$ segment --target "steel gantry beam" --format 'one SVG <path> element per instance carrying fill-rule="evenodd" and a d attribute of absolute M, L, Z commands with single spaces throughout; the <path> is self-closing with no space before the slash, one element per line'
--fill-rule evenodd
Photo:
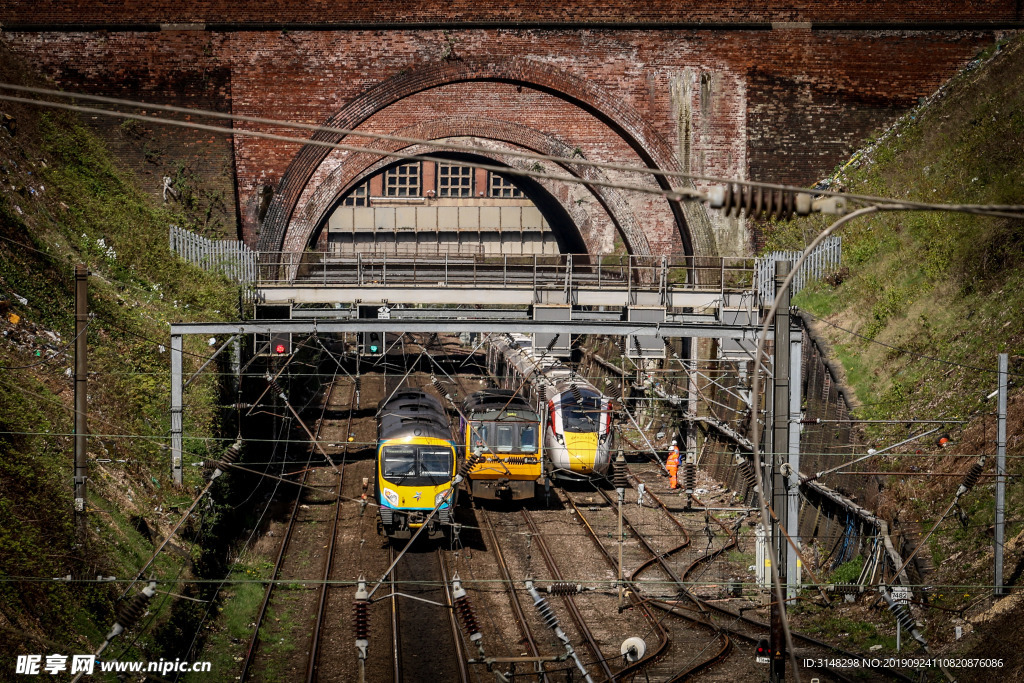
<path fill-rule="evenodd" d="M 692 337 L 756 341 L 761 329 L 756 324 L 728 324 L 717 322 L 711 316 L 677 315 L 660 322 L 583 320 L 559 321 L 478 319 L 473 320 L 404 318 L 400 319 L 293 319 L 225 322 L 171 323 L 171 435 L 172 477 L 175 485 L 182 484 L 183 424 L 182 416 L 183 404 L 183 336 L 188 335 L 231 335 L 281 332 L 297 334 L 380 332 L 405 333 L 526 333 L 617 336 L 644 335 L 663 338 Z M 472 312 L 452 310 L 453 317 Z M 769 330 L 767 338 L 772 339 L 774 334 Z"/>

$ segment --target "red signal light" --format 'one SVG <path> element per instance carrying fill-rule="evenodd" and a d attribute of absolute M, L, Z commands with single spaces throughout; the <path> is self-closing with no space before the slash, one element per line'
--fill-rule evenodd
<path fill-rule="evenodd" d="M 286 347 L 284 344 L 278 343 L 274 348 L 274 352 L 278 354 L 282 354 L 286 352 Z"/>

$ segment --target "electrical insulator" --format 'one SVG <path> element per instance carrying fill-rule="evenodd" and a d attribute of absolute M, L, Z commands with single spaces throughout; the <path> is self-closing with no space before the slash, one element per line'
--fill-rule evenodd
<path fill-rule="evenodd" d="M 548 586 L 547 589 L 548 594 L 558 596 L 570 596 L 583 592 L 583 588 L 582 584 L 575 584 L 568 582 L 557 582 Z"/>
<path fill-rule="evenodd" d="M 268 374 L 266 377 L 270 388 L 276 395 L 280 396 L 283 400 L 287 402 L 287 398 L 283 390 L 276 380 Z"/>
<path fill-rule="evenodd" d="M 915 621 L 909 612 L 907 606 L 900 603 L 894 602 L 888 605 L 889 609 L 906 632 L 912 632 L 916 627 Z"/>
<path fill-rule="evenodd" d="M 965 476 L 960 486 L 957 491 L 956 495 L 957 499 L 969 491 L 978 483 L 984 467 L 984 456 L 981 456 L 976 462 L 972 464 Z"/>
<path fill-rule="evenodd" d="M 713 188 L 709 195 L 709 207 L 722 210 L 725 215 L 738 216 L 742 210 L 748 218 L 760 217 L 767 218 L 789 219 L 794 215 L 807 215 L 811 212 L 812 200 L 809 194 L 786 190 L 772 190 L 732 184 L 728 184 L 723 187 Z"/>
<path fill-rule="evenodd" d="M 358 580 L 357 589 L 353 606 L 355 643 L 360 660 L 366 660 L 370 629 L 369 622 L 369 609 L 370 605 L 369 598 L 364 577 L 360 576 Z"/>
<path fill-rule="evenodd" d="M 478 464 L 484 461 L 484 456 L 480 453 L 475 453 L 465 460 L 459 465 L 458 474 L 464 479 L 473 468 Z"/>
<path fill-rule="evenodd" d="M 559 622 L 557 617 L 545 598 L 541 595 L 538 592 L 534 600 L 534 605 L 540 615 L 546 626 L 552 629 L 559 628 Z"/>
<path fill-rule="evenodd" d="M 643 355 L 642 347 L 638 337 L 634 336 L 633 341 L 635 353 L 638 357 Z"/>
<path fill-rule="evenodd" d="M 437 378 L 433 375 L 431 375 L 430 380 L 437 392 L 443 397 L 450 402 L 454 404 L 453 398 L 450 393 L 445 390 L 443 386 Z"/>
<path fill-rule="evenodd" d="M 737 454 L 736 458 L 736 462 L 740 472 L 741 477 L 750 491 L 756 489 L 756 475 L 753 464 L 750 460 Z"/>
<path fill-rule="evenodd" d="M 570 389 L 572 393 L 574 398 L 578 404 L 582 405 L 583 401 L 582 393 L 577 384 L 574 382 L 570 384 Z"/>
<path fill-rule="evenodd" d="M 619 350 L 621 355 L 626 355 L 627 349 L 626 341 L 625 337 L 618 337 L 618 344 Z"/>
<path fill-rule="evenodd" d="M 356 600 L 353 604 L 355 637 L 359 640 L 368 639 L 369 635 L 369 603 L 364 600 Z"/>
<path fill-rule="evenodd" d="M 627 468 L 625 460 L 620 451 L 618 457 L 612 462 L 613 470 L 613 485 L 615 489 L 622 490 L 628 488 Z"/>
<path fill-rule="evenodd" d="M 480 631 L 479 626 L 466 592 L 462 586 L 457 572 L 453 577 L 452 582 L 452 597 L 455 609 L 459 615 L 465 631 L 468 636 L 470 641 L 475 642 L 482 639 L 482 634 Z"/>
<path fill-rule="evenodd" d="M 218 465 L 210 476 L 211 481 L 222 475 L 225 469 L 238 460 L 243 443 L 241 439 L 238 439 L 224 452 L 218 462 Z"/>
<path fill-rule="evenodd" d="M 695 488 L 696 476 L 696 465 L 691 462 L 685 462 L 684 467 L 683 476 L 685 493 L 692 494 Z"/>
<path fill-rule="evenodd" d="M 143 615 L 150 600 L 155 593 L 156 582 L 151 582 L 141 593 L 133 597 L 131 601 L 124 605 L 118 610 L 115 625 L 115 631 L 119 625 L 122 631 L 131 628 Z"/>
<path fill-rule="evenodd" d="M 242 445 L 242 441 L 241 438 L 228 447 L 228 448 L 220 458 L 220 462 L 226 465 L 236 462 L 240 456 L 240 453 Z"/>
<path fill-rule="evenodd" d="M 545 348 L 545 353 L 549 352 L 553 349 L 557 342 L 560 337 L 560 333 L 556 333 L 548 343 Z"/>
<path fill-rule="evenodd" d="M 360 391 L 361 387 L 361 376 L 358 375 L 354 377 L 354 387 L 357 392 Z"/>

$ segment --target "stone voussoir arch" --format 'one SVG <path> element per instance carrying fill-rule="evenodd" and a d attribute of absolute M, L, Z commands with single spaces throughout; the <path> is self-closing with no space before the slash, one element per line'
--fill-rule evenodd
<path fill-rule="evenodd" d="M 452 116 L 418 123 L 395 132 L 397 136 L 431 141 L 452 138 L 474 137 L 504 143 L 540 154 L 572 158 L 575 149 L 568 144 L 528 126 L 512 122 L 482 117 Z M 314 192 L 300 202 L 288 227 L 283 244 L 283 251 L 300 251 L 308 243 L 317 227 L 325 220 L 338 200 L 355 185 L 384 163 L 391 162 L 388 157 L 368 151 L 349 155 L 321 181 Z M 650 255 L 651 251 L 646 235 L 622 191 L 611 187 L 589 185 L 589 189 L 608 214 L 622 237 L 630 254 Z M 608 180 L 602 170 L 586 165 L 563 163 L 562 167 L 581 180 Z M 394 152 L 411 149 L 407 143 L 392 141 L 376 141 L 372 146 L 384 152 Z M 593 244 L 577 220 L 584 243 Z M 415 153 L 432 154 L 432 149 L 415 147 Z M 575 215 L 573 207 L 565 206 L 568 215 Z M 499 155 L 501 150 L 491 150 Z"/>
<path fill-rule="evenodd" d="M 398 74 L 376 85 L 354 99 L 323 125 L 352 130 L 376 113 L 411 95 L 448 84 L 471 81 L 508 82 L 544 91 L 578 106 L 602 121 L 621 137 L 650 168 L 667 171 L 681 170 L 670 146 L 638 113 L 613 94 L 586 80 L 549 64 L 522 57 L 496 59 L 476 58 L 432 64 Z M 259 243 L 260 250 L 275 251 L 282 249 L 286 232 L 304 189 L 331 150 L 325 147 L 306 144 L 297 154 L 283 176 L 278 190 L 263 222 Z M 710 222 L 702 206 L 693 202 L 670 202 L 686 253 L 709 257 L 717 252 Z M 689 181 L 657 177 L 657 182 L 664 189 L 693 186 Z M 339 133 L 322 131 L 313 135 L 312 140 L 338 142 L 345 136 Z"/>

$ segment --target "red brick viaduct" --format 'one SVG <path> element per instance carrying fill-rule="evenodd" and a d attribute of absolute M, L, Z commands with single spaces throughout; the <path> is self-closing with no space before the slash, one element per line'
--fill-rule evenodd
<path fill-rule="evenodd" d="M 440 3 L 421 0 L 253 3 L 212 0 L 194 3 L 7 0 L 0 9 L 3 41 L 65 89 L 253 116 L 439 140 L 469 139 L 492 149 L 484 158 L 515 165 L 503 152 L 525 150 L 707 175 L 807 185 L 828 172 L 866 137 L 908 109 L 1005 32 L 1024 27 L 1021 0 L 964 0 L 954 4 L 919 0 L 746 2 L 682 2 L 678 0 L 555 2 L 460 0 Z M 154 193 L 174 167 L 188 169 L 222 192 L 227 223 L 255 248 L 302 250 L 341 195 L 383 164 L 380 154 L 343 152 L 287 142 L 151 126 L 144 146 L 126 144 L 119 119 L 93 121 Z M 698 204 L 675 205 L 655 196 L 592 187 L 584 191 L 548 183 L 544 188 L 573 216 L 588 252 L 609 251 L 617 238 L 633 253 L 738 254 L 748 252 L 754 240 L 741 220 L 711 216 Z M 655 186 L 653 180 L 623 173 L 549 166 L 574 175 Z M 235 128 L 302 136 L 286 127 L 235 122 Z M 318 139 L 341 140 L 341 135 L 317 133 Z M 404 145 L 371 143 L 396 151 Z"/>

